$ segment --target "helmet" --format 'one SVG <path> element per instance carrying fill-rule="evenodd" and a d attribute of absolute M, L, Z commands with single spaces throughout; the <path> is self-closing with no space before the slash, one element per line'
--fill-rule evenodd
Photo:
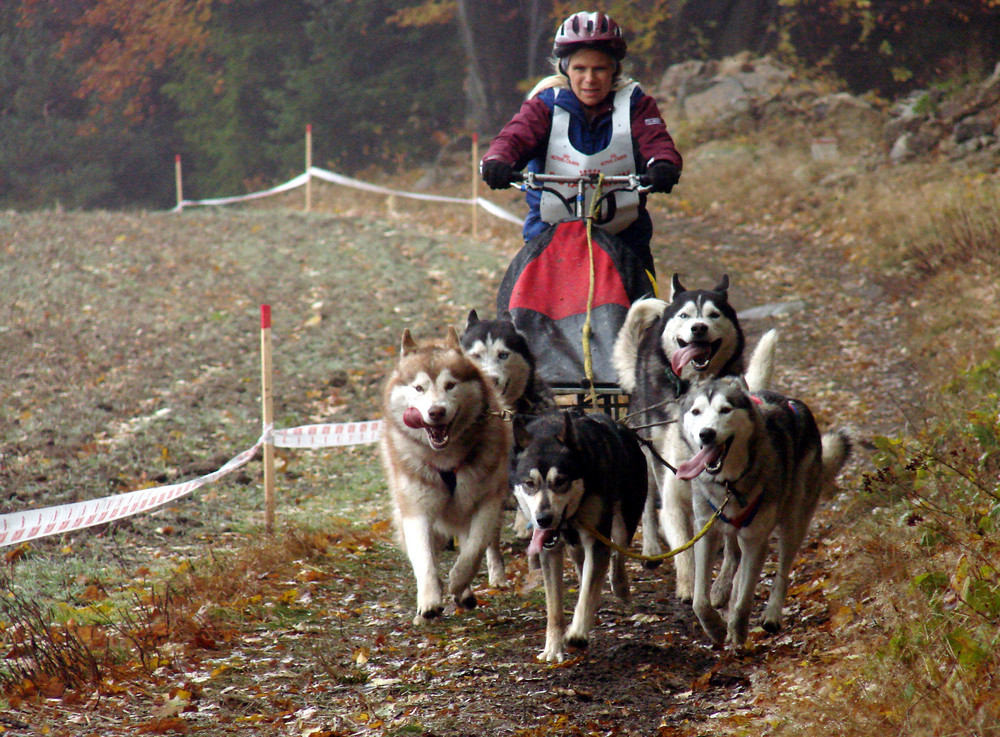
<path fill-rule="evenodd" d="M 582 47 L 592 47 L 605 51 L 615 59 L 619 61 L 625 57 L 627 50 L 627 45 L 620 26 L 607 15 L 601 12 L 577 12 L 566 19 L 559 28 L 554 39 L 553 54 L 561 60 Z"/>

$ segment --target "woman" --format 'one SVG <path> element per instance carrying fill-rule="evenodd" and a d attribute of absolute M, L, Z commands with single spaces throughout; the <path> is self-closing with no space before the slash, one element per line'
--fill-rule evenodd
<path fill-rule="evenodd" d="M 557 73 L 539 82 L 510 122 L 496 135 L 481 163 L 482 178 L 493 190 L 510 187 L 514 172 L 527 168 L 531 171 L 575 176 L 582 172 L 600 172 L 606 175 L 648 174 L 654 192 L 670 192 L 681 176 L 682 161 L 653 98 L 643 93 L 637 83 L 622 74 L 622 62 L 628 50 L 619 25 L 602 12 L 577 12 L 559 27 L 553 45 L 553 63 Z M 655 272 L 649 246 L 653 228 L 645 204 L 646 194 L 615 192 L 614 214 L 598 224 L 624 241 L 640 258 L 652 276 Z M 527 242 L 549 226 L 570 215 L 554 195 L 530 190 L 525 197 L 530 210 L 522 231 Z"/>

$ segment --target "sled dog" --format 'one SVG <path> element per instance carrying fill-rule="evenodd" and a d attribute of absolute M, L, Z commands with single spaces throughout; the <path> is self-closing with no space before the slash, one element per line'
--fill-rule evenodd
<path fill-rule="evenodd" d="M 517 330 L 509 312 L 494 320 L 481 320 L 474 308 L 469 314 L 460 341 L 465 352 L 477 363 L 484 374 L 494 381 L 505 405 L 515 413 L 528 414 L 538 414 L 555 408 L 555 400 L 547 385 L 536 373 L 535 358 L 523 334 Z"/>
<path fill-rule="evenodd" d="M 411 562 L 417 585 L 416 625 L 440 615 L 443 610 L 441 585 L 437 571 L 439 549 L 455 535 L 460 550 L 449 574 L 448 592 L 458 606 L 471 609 L 477 602 L 470 585 L 486 553 L 490 585 L 501 585 L 504 573 L 499 538 L 503 502 L 508 492 L 508 460 L 512 441 L 510 425 L 501 418 L 501 404 L 492 382 L 484 377 L 477 365 L 462 352 L 456 330 L 449 326 L 445 341 L 416 344 L 408 329 L 403 331 L 399 361 L 386 383 L 383 394 L 382 460 L 391 494 L 398 537 Z"/>
<path fill-rule="evenodd" d="M 627 601 L 630 593 L 624 558 L 586 530 L 594 530 L 623 547 L 629 546 L 642 513 L 646 488 L 646 462 L 639 443 L 632 432 L 602 413 L 583 414 L 573 410 L 559 410 L 532 419 L 525 424 L 515 421 L 515 454 L 512 460 L 511 485 L 526 517 L 535 523 L 528 555 L 539 554 L 544 583 L 547 617 L 545 645 L 538 658 L 552 663 L 565 660 L 566 646 L 585 648 L 600 604 L 604 579 L 611 567 L 610 583 L 616 596 Z M 579 596 L 569 628 L 565 627 L 563 563 L 565 547 L 569 548 L 579 576 Z"/>
<path fill-rule="evenodd" d="M 743 373 L 745 338 L 736 313 L 728 298 L 729 278 L 726 274 L 711 290 L 687 290 L 676 273 L 672 276 L 670 300 L 646 299 L 633 303 L 614 345 L 613 360 L 620 385 L 629 396 L 630 425 L 641 429 L 640 434 L 649 440 L 656 452 L 674 468 L 687 455 L 677 428 L 667 423 L 671 415 L 670 402 L 684 395 L 691 388 L 721 376 L 735 376 Z M 646 449 L 649 470 L 649 491 L 643 516 L 643 555 L 661 555 L 660 535 L 673 550 L 693 537 L 690 487 Z M 770 387 L 777 333 L 772 329 L 760 338 L 747 369 L 747 381 L 754 390 Z M 694 574 L 693 555 L 689 550 L 674 557 L 677 578 L 675 592 L 683 601 L 691 600 Z M 655 567 L 656 561 L 645 565 Z"/>
<path fill-rule="evenodd" d="M 768 538 L 773 530 L 777 533 L 778 564 L 761 625 L 772 634 L 779 629 L 792 566 L 822 492 L 833 489 L 836 477 L 850 454 L 850 442 L 844 430 L 831 431 L 821 436 L 810 409 L 800 401 L 767 391 L 751 394 L 742 378 L 727 377 L 690 390 L 679 406 L 682 437 L 694 455 L 678 467 L 678 477 L 692 482 L 695 525 L 700 528 L 732 493 L 719 519 L 707 534 L 695 544 L 694 611 L 714 645 L 741 648 L 745 643 L 754 595 L 768 549 Z M 715 552 L 722 538 L 728 538 L 727 551 L 715 587 L 709 592 Z M 720 606 L 729 600 L 728 624 L 712 604 Z"/>

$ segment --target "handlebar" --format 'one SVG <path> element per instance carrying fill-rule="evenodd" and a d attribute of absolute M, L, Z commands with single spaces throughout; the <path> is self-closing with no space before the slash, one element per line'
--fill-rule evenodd
<path fill-rule="evenodd" d="M 542 189 L 545 183 L 565 184 L 576 186 L 597 185 L 600 174 L 583 174 L 574 176 L 540 173 L 530 172 L 514 172 L 512 182 L 519 182 L 529 189 Z M 627 174 L 623 175 L 603 176 L 603 185 L 625 185 L 624 188 L 641 192 L 648 192 L 651 187 L 651 181 L 648 175 Z"/>
<path fill-rule="evenodd" d="M 600 180 L 602 187 L 609 187 L 597 198 L 596 207 L 607 201 L 614 203 L 614 192 L 627 190 L 643 193 L 651 191 L 651 183 L 648 175 L 639 175 L 635 174 L 604 176 L 597 174 L 563 175 L 529 172 L 514 172 L 511 182 L 518 183 L 521 190 L 534 190 L 551 193 L 561 201 L 571 215 L 578 217 L 584 216 L 585 191 L 588 185 L 595 188 Z M 558 184 L 571 185 L 576 191 L 575 197 L 565 195 L 546 184 Z"/>

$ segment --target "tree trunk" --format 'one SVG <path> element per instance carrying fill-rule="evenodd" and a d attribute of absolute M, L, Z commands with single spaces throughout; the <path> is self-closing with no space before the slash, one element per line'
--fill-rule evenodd
<path fill-rule="evenodd" d="M 544 57 L 544 39 L 548 33 L 545 22 L 549 15 L 550 3 L 545 0 L 527 0 L 520 2 L 505 0 L 458 0 L 458 27 L 466 57 L 467 77 L 466 81 L 467 123 L 470 129 L 485 134 L 495 133 L 517 110 L 524 95 L 519 84 L 546 72 L 540 59 Z"/>

